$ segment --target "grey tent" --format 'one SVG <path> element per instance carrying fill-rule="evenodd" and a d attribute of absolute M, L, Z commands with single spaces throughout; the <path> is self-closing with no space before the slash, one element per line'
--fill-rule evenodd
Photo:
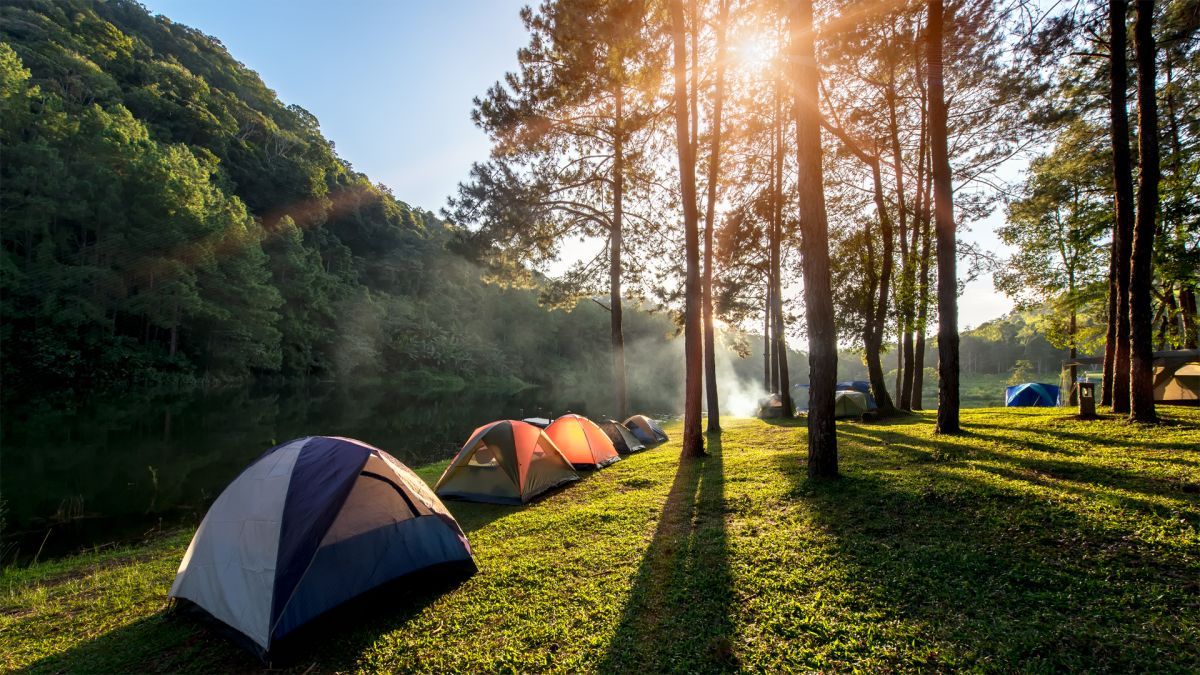
<path fill-rule="evenodd" d="M 840 390 L 835 392 L 835 418 L 861 417 L 870 409 L 866 395 L 861 392 L 852 390 Z"/>
<path fill-rule="evenodd" d="M 633 433 L 633 435 L 646 444 L 655 444 L 667 441 L 668 437 L 657 422 L 644 415 L 634 415 L 623 421 L 626 428 Z"/>
<path fill-rule="evenodd" d="M 614 420 L 608 420 L 598 425 L 608 436 L 617 450 L 619 454 L 628 454 L 646 449 L 645 444 L 635 436 L 622 424 Z"/>

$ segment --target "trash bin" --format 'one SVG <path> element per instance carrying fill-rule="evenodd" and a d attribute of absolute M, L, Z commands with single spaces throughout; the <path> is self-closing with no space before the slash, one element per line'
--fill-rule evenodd
<path fill-rule="evenodd" d="M 1079 417 L 1082 419 L 1091 419 L 1096 417 L 1096 412 L 1094 393 L 1095 383 L 1087 382 L 1079 382 L 1074 384 L 1079 404 Z"/>

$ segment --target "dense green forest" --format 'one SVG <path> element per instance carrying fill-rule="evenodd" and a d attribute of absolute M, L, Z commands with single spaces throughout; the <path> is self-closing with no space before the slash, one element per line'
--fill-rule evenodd
<path fill-rule="evenodd" d="M 566 310 L 539 305 L 539 289 L 488 284 L 479 277 L 496 261 L 460 228 L 401 201 L 340 158 L 307 110 L 281 102 L 254 72 L 235 60 L 219 41 L 125 0 L 106 2 L 28 0 L 0 7 L 0 207 L 4 219 L 0 265 L 4 393 L 6 400 L 42 393 L 285 378 L 401 377 L 422 374 L 561 385 L 601 392 L 612 386 L 607 310 L 588 299 Z M 1053 309 L 1032 308 L 962 334 L 963 373 L 1003 375 L 1027 361 L 1029 372 L 1053 372 L 1064 353 Z M 664 401 L 681 396 L 682 356 L 678 316 L 632 309 L 623 320 L 631 386 L 660 388 Z M 728 334 L 720 361 L 736 383 L 760 381 L 764 372 L 761 337 Z M 868 374 L 857 351 L 840 353 L 839 378 L 867 379 Z M 790 382 L 808 382 L 806 359 L 794 351 L 789 361 Z M 895 347 L 885 347 L 885 374 L 896 377 Z M 925 364 L 936 364 L 935 343 L 921 341 Z M 1099 337 L 1094 329 L 1085 351 L 1094 351 Z"/>
<path fill-rule="evenodd" d="M 4 223 L 0 267 L 3 289 L 3 373 L 8 397 L 43 392 L 284 377 L 402 376 L 414 372 L 509 378 L 535 383 L 610 377 L 605 310 L 584 302 L 572 311 L 544 311 L 533 290 L 486 285 L 455 227 L 401 201 L 339 158 L 311 113 L 284 102 L 212 37 L 126 2 L 71 2 L 9 2 L 0 9 L 0 142 L 4 146 L 0 192 Z M 629 340 L 662 343 L 675 329 L 667 316 L 634 312 L 628 322 Z"/>

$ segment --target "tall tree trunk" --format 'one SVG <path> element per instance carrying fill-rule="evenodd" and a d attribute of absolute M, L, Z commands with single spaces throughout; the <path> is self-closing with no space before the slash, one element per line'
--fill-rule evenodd
<path fill-rule="evenodd" d="M 713 104 L 713 115 L 708 172 L 705 221 L 703 302 L 706 400 L 708 413 L 707 432 L 717 433 L 721 432 L 715 357 L 715 331 L 713 317 L 712 281 L 713 275 L 713 247 L 715 223 L 715 209 L 718 182 L 720 177 L 720 153 L 722 137 L 722 120 L 724 96 L 725 61 L 725 37 L 729 6 L 729 0 L 721 0 L 717 28 L 717 65 Z"/>
<path fill-rule="evenodd" d="M 865 347 L 868 370 L 868 375 L 879 412 L 884 415 L 895 413 L 895 407 L 886 386 L 886 378 L 882 369 L 881 356 L 884 328 L 887 319 L 888 295 L 891 284 L 894 250 L 894 233 L 884 199 L 881 174 L 879 162 L 875 161 L 872 166 L 875 205 L 879 217 L 883 247 L 880 277 L 878 283 L 878 299 L 870 322 L 871 330 L 871 343 Z"/>
<path fill-rule="evenodd" d="M 782 200 L 784 139 L 783 127 L 784 123 L 779 91 L 782 87 L 781 78 L 776 80 L 776 87 L 774 96 L 775 120 L 775 153 L 773 166 L 775 190 L 772 195 L 774 231 L 772 256 L 774 261 L 775 279 L 773 312 L 775 317 L 774 349 L 776 357 L 777 381 L 783 417 L 790 419 L 794 415 L 789 381 L 785 324 L 783 312 L 782 289 L 782 279 L 783 199 Z"/>
<path fill-rule="evenodd" d="M 874 202 L 880 225 L 883 248 L 880 275 L 877 279 L 874 272 L 876 265 L 872 232 L 869 219 L 864 227 L 866 258 L 864 265 L 866 270 L 868 294 L 868 303 L 863 330 L 864 352 L 870 384 L 880 413 L 886 415 L 896 411 L 886 385 L 886 377 L 883 371 L 881 355 L 894 262 L 894 248 L 895 232 L 887 209 L 883 186 L 879 155 L 868 155 L 861 146 L 840 129 L 825 123 L 825 128 L 835 135 L 848 150 L 871 169 Z"/>
<path fill-rule="evenodd" d="M 934 215 L 937 240 L 938 296 L 939 329 L 938 334 L 939 374 L 939 402 L 936 428 L 939 433 L 956 433 L 960 432 L 959 409 L 959 341 L 957 318 L 956 237 L 953 209 L 952 182 L 947 143 L 947 113 L 944 95 L 942 52 L 944 10 L 942 0 L 929 0 L 928 56 L 930 139 L 934 188 Z"/>
<path fill-rule="evenodd" d="M 913 264 L 908 245 L 907 231 L 908 217 L 897 111 L 895 83 L 895 68 L 893 62 L 885 96 L 888 113 L 888 128 L 894 171 L 897 204 L 898 226 L 897 232 L 900 240 L 902 270 L 897 301 L 900 348 L 902 368 L 898 368 L 900 381 L 896 390 L 899 409 L 910 409 L 910 393 L 913 376 L 913 318 L 912 314 Z M 884 233 L 883 265 L 885 269 L 881 283 L 885 286 L 890 284 L 890 271 L 892 252 L 890 225 Z M 886 304 L 881 301 L 881 313 L 885 315 L 880 319 L 878 324 L 881 335 L 886 321 Z M 886 291 L 881 288 L 881 300 L 886 300 Z"/>
<path fill-rule="evenodd" d="M 817 68 L 814 41 L 813 8 L 811 0 L 796 0 L 791 18 L 790 43 L 795 86 L 794 96 L 800 227 L 807 329 L 809 346 L 810 396 L 808 418 L 808 476 L 813 477 L 834 477 L 838 475 L 837 441 L 834 410 L 837 363 L 836 337 L 831 288 L 827 217 L 824 194 Z"/>
<path fill-rule="evenodd" d="M 1179 297 L 1180 311 L 1182 320 L 1183 336 L 1183 349 L 1196 349 L 1198 341 L 1196 292 L 1194 286 L 1183 285 L 1180 290 Z"/>
<path fill-rule="evenodd" d="M 1153 347 L 1158 350 L 1168 350 L 1173 335 L 1172 326 L 1172 320 L 1178 312 L 1173 289 L 1169 283 L 1163 287 L 1158 306 L 1154 313 L 1153 326 L 1157 327 L 1157 332 Z"/>
<path fill-rule="evenodd" d="M 1129 412 L 1129 293 L 1130 263 L 1134 223 L 1134 203 L 1127 103 L 1128 76 L 1126 53 L 1127 31 L 1126 25 L 1127 5 L 1126 0 L 1110 0 L 1110 124 L 1113 149 L 1113 159 L 1115 222 L 1111 265 L 1115 294 L 1115 302 L 1110 300 L 1110 326 L 1111 345 L 1106 344 L 1106 353 L 1111 348 L 1111 405 L 1114 413 Z"/>
<path fill-rule="evenodd" d="M 894 386 L 895 390 L 899 391 L 903 381 L 904 358 L 903 349 L 903 337 L 902 332 L 898 332 L 896 340 L 896 372 Z"/>
<path fill-rule="evenodd" d="M 779 370 L 779 327 L 778 316 L 775 310 L 780 289 L 779 276 L 780 265 L 778 258 L 778 211 L 776 207 L 780 194 L 780 188 L 777 182 L 776 159 L 780 151 L 777 141 L 776 126 L 771 128 L 769 148 L 769 168 L 770 174 L 768 182 L 769 213 L 767 226 L 768 238 L 768 281 L 770 288 L 770 300 L 768 307 L 770 332 L 771 356 L 769 376 L 769 391 L 774 394 L 779 394 L 780 375 Z"/>
<path fill-rule="evenodd" d="M 1130 370 L 1129 375 L 1130 420 L 1136 422 L 1153 422 L 1157 420 L 1153 393 L 1152 294 L 1152 263 L 1159 195 L 1160 167 L 1156 89 L 1156 46 L 1153 34 L 1154 0 L 1136 0 L 1135 45 L 1138 71 L 1139 167 L 1138 202 L 1131 251 L 1129 293 Z"/>
<path fill-rule="evenodd" d="M 921 247 L 919 273 L 920 279 L 916 327 L 917 339 L 914 351 L 914 378 L 911 401 L 913 411 L 923 409 L 923 390 L 929 299 L 929 266 L 931 243 L 931 211 L 930 206 L 932 191 L 932 170 L 925 170 L 923 193 L 924 197 L 921 213 Z M 924 161 L 931 162 L 931 156 L 926 152 Z"/>
<path fill-rule="evenodd" d="M 1074 362 L 1077 357 L 1077 310 L 1073 305 L 1071 310 L 1069 330 L 1070 332 L 1069 355 L 1069 359 Z M 1075 385 L 1077 377 L 1077 366 L 1073 363 L 1069 368 L 1069 405 L 1074 406 L 1078 405 L 1077 393 Z"/>
<path fill-rule="evenodd" d="M 705 455 L 701 425 L 702 335 L 699 260 L 699 241 L 694 148 L 690 140 L 688 121 L 689 117 L 687 83 L 687 31 L 684 21 L 683 0 L 671 0 L 670 5 L 673 45 L 674 97 L 677 148 L 684 216 L 686 277 L 685 284 L 685 393 L 682 450 L 682 457 L 696 457 Z"/>
<path fill-rule="evenodd" d="M 615 100 L 614 167 L 613 194 L 614 204 L 610 245 L 610 324 L 614 382 L 615 403 L 618 419 L 628 418 L 628 405 L 625 358 L 624 352 L 621 278 L 622 266 L 624 175 L 624 140 L 623 133 L 624 93 L 622 84 L 617 86 Z"/>
<path fill-rule="evenodd" d="M 1115 224 L 1110 250 L 1106 320 L 1106 333 L 1103 360 L 1103 370 L 1101 390 L 1101 405 L 1111 407 L 1113 403 L 1113 395 L 1116 353 L 1118 316 L 1117 262 L 1119 255 L 1118 251 L 1120 244 Z"/>
<path fill-rule="evenodd" d="M 763 341 L 763 365 L 764 369 L 763 382 L 763 389 L 768 392 L 772 392 L 771 375 L 774 362 L 771 345 L 772 303 L 772 283 L 769 271 L 765 282 L 763 316 L 764 320 Z"/>

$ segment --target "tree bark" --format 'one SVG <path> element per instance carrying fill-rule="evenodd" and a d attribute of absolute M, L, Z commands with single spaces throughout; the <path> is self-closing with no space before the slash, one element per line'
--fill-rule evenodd
<path fill-rule="evenodd" d="M 959 409 L 959 341 L 957 317 L 956 236 L 953 209 L 952 181 L 947 146 L 947 113 L 944 95 L 942 52 L 944 10 L 942 0 L 929 0 L 928 46 L 928 85 L 931 153 L 934 188 L 934 216 L 937 241 L 938 297 L 939 329 L 938 334 L 939 374 L 939 401 L 936 430 L 940 433 L 952 434 L 960 432 Z"/>
<path fill-rule="evenodd" d="M 725 35 L 728 18 L 729 0 L 721 0 L 717 28 L 717 65 L 713 104 L 713 115 L 708 172 L 704 252 L 703 306 L 706 399 L 708 415 L 707 420 L 707 433 L 717 433 L 721 432 L 715 357 L 715 333 L 713 317 L 712 281 L 713 277 L 713 249 L 717 187 L 720 175 L 720 151 L 721 147 L 725 68 Z"/>
<path fill-rule="evenodd" d="M 882 260 L 877 303 L 874 309 L 873 334 L 874 365 L 868 360 L 869 376 L 879 412 L 885 415 L 891 414 L 895 411 L 892 399 L 887 389 L 880 356 L 887 317 L 889 289 L 891 285 L 894 260 L 894 241 L 895 235 L 883 196 L 882 179 L 878 161 L 872 166 L 876 207 L 880 220 L 882 244 Z M 904 212 L 903 200 L 901 196 L 900 212 Z M 907 346 L 911 351 L 911 343 Z"/>
<path fill-rule="evenodd" d="M 673 43 L 674 101 L 677 149 L 681 186 L 685 233 L 685 393 L 682 450 L 682 457 L 696 457 L 705 455 L 701 425 L 702 335 L 699 260 L 699 247 L 697 201 L 695 178 L 695 155 L 689 132 L 688 120 L 689 116 L 687 82 L 687 29 L 684 21 L 683 0 L 671 0 L 670 9 Z"/>
<path fill-rule="evenodd" d="M 771 338 L 772 310 L 771 312 L 772 302 L 771 298 L 773 286 L 769 270 L 765 282 L 763 315 L 764 319 L 763 342 L 763 389 L 768 392 L 772 391 L 771 380 L 771 374 L 774 361 L 772 357 Z"/>
<path fill-rule="evenodd" d="M 924 176 L 923 201 L 921 213 L 921 247 L 919 273 L 920 277 L 916 328 L 917 332 L 917 339 L 914 351 L 914 379 L 911 400 L 912 410 L 923 410 L 923 387 L 929 300 L 929 260 L 931 244 L 931 216 L 930 205 L 932 190 L 932 171 L 927 169 Z M 927 163 L 932 159 L 927 152 L 924 159 Z"/>
<path fill-rule="evenodd" d="M 865 313 L 863 334 L 864 352 L 870 384 L 880 414 L 887 415 L 896 411 L 886 385 L 886 377 L 883 370 L 881 352 L 887 316 L 888 298 L 894 264 L 894 246 L 895 234 L 884 196 L 879 156 L 865 153 L 861 146 L 840 129 L 826 123 L 822 125 L 836 136 L 844 146 L 871 170 L 874 202 L 880 225 L 883 247 L 880 277 L 876 278 L 874 272 L 876 264 L 871 228 L 868 220 L 864 228 L 866 255 L 865 265 L 869 300 Z"/>
<path fill-rule="evenodd" d="M 900 381 L 897 390 L 897 405 L 904 410 L 910 409 L 911 389 L 913 377 L 913 298 L 913 261 L 910 254 L 907 237 L 908 217 L 897 112 L 894 63 L 892 64 L 885 99 L 888 110 L 889 136 L 894 167 L 898 222 L 897 232 L 900 240 L 902 270 L 897 301 L 900 348 L 903 364 L 899 369 Z M 887 287 L 890 283 L 893 248 L 890 224 L 882 233 L 884 239 L 882 284 Z M 881 301 L 881 312 L 884 316 L 877 319 L 881 337 L 886 320 L 886 304 Z M 881 288 L 881 300 L 885 300 L 887 291 Z"/>
<path fill-rule="evenodd" d="M 1188 349 L 1196 349 L 1198 340 L 1197 321 L 1197 311 L 1196 292 L 1193 286 L 1183 285 L 1179 293 L 1179 300 L 1183 334 L 1183 348 Z"/>
<path fill-rule="evenodd" d="M 1157 422 L 1153 395 L 1152 276 L 1153 250 L 1159 201 L 1160 161 L 1158 142 L 1158 121 L 1156 91 L 1156 44 L 1153 34 L 1154 0 L 1136 0 L 1135 45 L 1138 72 L 1139 166 L 1138 202 L 1131 249 L 1129 288 L 1129 317 L 1130 353 L 1129 388 L 1130 420 L 1134 422 Z"/>
<path fill-rule="evenodd" d="M 1127 102 L 1128 77 L 1126 53 L 1127 31 L 1126 25 L 1127 5 L 1126 0 L 1110 0 L 1110 124 L 1113 153 L 1115 222 L 1111 266 L 1115 302 L 1110 299 L 1110 328 L 1111 344 L 1106 344 L 1106 362 L 1108 350 L 1112 349 L 1110 398 L 1113 413 L 1129 413 L 1129 294 L 1130 264 L 1134 223 L 1133 181 L 1132 177 Z"/>
<path fill-rule="evenodd" d="M 780 397 L 783 417 L 789 419 L 794 417 L 788 370 L 786 336 L 783 310 L 781 268 L 782 264 L 783 208 L 782 190 L 783 188 L 784 124 L 780 98 L 781 79 L 777 79 L 774 97 L 775 119 L 775 153 L 773 166 L 775 190 L 772 195 L 774 231 L 772 255 L 775 279 L 773 308 L 775 320 L 774 349 L 776 357 L 776 365 L 778 392 Z"/>
<path fill-rule="evenodd" d="M 808 417 L 808 476 L 813 477 L 836 477 L 839 472 L 834 407 L 837 359 L 835 326 L 831 290 L 827 216 L 824 195 L 820 119 L 818 104 L 818 72 L 815 54 L 812 0 L 797 0 L 791 17 L 790 44 L 795 86 L 794 101 L 800 223 L 806 317 L 808 331 L 810 378 L 810 399 Z"/>
<path fill-rule="evenodd" d="M 613 197 L 614 201 L 612 227 L 610 239 L 610 324 L 614 382 L 615 405 L 618 419 L 625 420 L 628 416 L 628 405 L 625 358 L 624 352 L 621 275 L 622 269 L 624 173 L 624 139 L 623 135 L 624 93 L 622 84 L 617 86 L 615 100 L 614 159 Z"/>

